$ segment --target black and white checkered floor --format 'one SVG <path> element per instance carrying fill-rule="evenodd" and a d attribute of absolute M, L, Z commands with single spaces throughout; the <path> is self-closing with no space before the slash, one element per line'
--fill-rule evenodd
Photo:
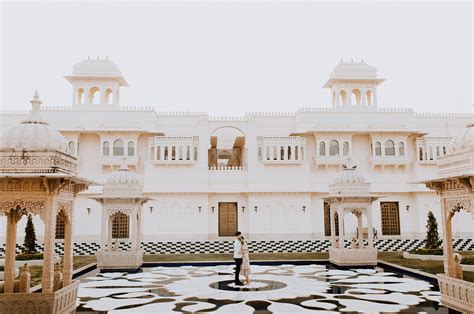
<path fill-rule="evenodd" d="M 232 245 L 232 241 L 177 241 L 175 242 L 142 242 L 142 247 L 144 250 L 145 254 L 186 254 L 209 253 L 231 253 L 233 249 Z M 327 252 L 330 245 L 330 240 L 310 240 L 266 241 L 250 241 L 249 246 L 251 253 L 273 253 L 306 252 Z M 387 252 L 394 251 L 410 251 L 423 245 L 423 239 L 377 239 L 374 243 L 378 250 Z M 100 247 L 100 243 L 74 243 L 74 255 L 94 255 Z M 474 250 L 474 239 L 453 239 L 454 250 L 458 250 L 467 251 Z M 63 243 L 59 242 L 55 244 L 55 253 L 62 256 L 64 250 Z M 129 243 L 121 243 L 120 248 L 129 248 Z M 0 256 L 4 255 L 5 249 L 3 245 L 0 249 Z M 17 245 L 17 253 L 21 253 L 21 245 Z M 37 246 L 39 251 L 43 251 L 43 244 Z M 345 246 L 349 247 L 350 243 L 346 241 Z"/>

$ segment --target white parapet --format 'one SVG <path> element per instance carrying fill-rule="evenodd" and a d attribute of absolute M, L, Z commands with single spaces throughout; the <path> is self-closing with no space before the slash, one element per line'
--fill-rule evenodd
<path fill-rule="evenodd" d="M 51 293 L 0 293 L 0 313 L 39 313 L 52 314 L 75 313 L 77 293 L 79 286 L 79 281 L 73 281 L 70 285 Z"/>
<path fill-rule="evenodd" d="M 363 248 L 359 249 L 353 248 L 329 248 L 329 256 L 330 262 L 339 266 L 362 266 L 377 265 L 377 248 Z"/>
<path fill-rule="evenodd" d="M 445 306 L 452 308 L 461 312 L 470 314 L 474 313 L 474 283 L 455 278 L 450 277 L 442 274 L 438 274 L 437 276 L 439 287 L 441 294 L 441 303 Z"/>
<path fill-rule="evenodd" d="M 142 249 L 127 251 L 107 251 L 102 249 L 97 252 L 97 263 L 99 269 L 136 269 L 140 267 L 143 263 L 143 251 Z"/>

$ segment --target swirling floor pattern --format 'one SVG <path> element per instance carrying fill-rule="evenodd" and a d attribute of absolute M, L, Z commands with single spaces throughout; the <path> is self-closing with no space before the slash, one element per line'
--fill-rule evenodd
<path fill-rule="evenodd" d="M 448 309 L 439 305 L 439 292 L 432 289 L 432 285 L 425 281 L 377 269 L 361 269 L 341 270 L 325 265 L 298 265 L 285 264 L 273 266 L 251 265 L 252 281 L 249 285 L 241 287 L 233 285 L 233 265 L 200 267 L 192 266 L 143 268 L 143 272 L 135 274 L 119 273 L 98 273 L 82 276 L 78 295 L 78 313 L 96 312 L 121 313 L 319 313 L 356 312 L 405 312 L 448 313 Z"/>

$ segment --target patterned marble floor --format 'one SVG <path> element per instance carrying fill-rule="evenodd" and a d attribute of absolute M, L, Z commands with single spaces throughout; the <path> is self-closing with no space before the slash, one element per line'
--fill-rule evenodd
<path fill-rule="evenodd" d="M 340 270 L 324 265 L 282 265 L 274 266 L 252 265 L 252 284 L 240 288 L 233 285 L 233 265 L 200 267 L 190 266 L 144 268 L 143 272 L 134 274 L 120 273 L 97 273 L 83 276 L 78 294 L 78 313 L 102 312 L 115 313 L 222 313 L 310 313 L 363 312 L 401 312 L 448 313 L 447 309 L 439 305 L 439 292 L 432 290 L 432 285 L 424 281 L 377 269 L 362 269 Z"/>

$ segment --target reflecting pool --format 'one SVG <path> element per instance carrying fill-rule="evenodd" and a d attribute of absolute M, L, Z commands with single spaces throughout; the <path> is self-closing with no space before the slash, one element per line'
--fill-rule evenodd
<path fill-rule="evenodd" d="M 113 313 L 191 313 L 195 312 L 216 313 L 222 312 L 241 313 L 296 313 L 377 312 L 407 312 L 448 313 L 448 309 L 439 305 L 440 295 L 429 282 L 376 268 L 336 269 L 329 265 L 310 264 L 304 265 L 280 264 L 282 265 L 251 265 L 251 281 L 249 285 L 240 287 L 233 284 L 233 265 L 164 267 L 143 268 L 143 272 L 130 274 L 117 272 L 101 273 L 95 272 L 82 276 L 78 297 L 78 313 L 104 312 Z"/>

